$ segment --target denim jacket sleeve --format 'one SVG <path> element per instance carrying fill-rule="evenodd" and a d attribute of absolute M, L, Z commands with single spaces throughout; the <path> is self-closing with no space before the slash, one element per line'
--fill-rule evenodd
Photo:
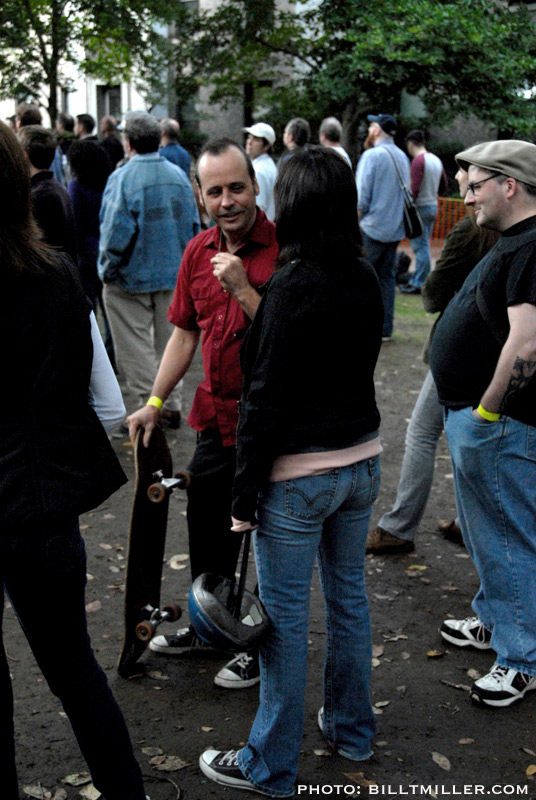
<path fill-rule="evenodd" d="M 115 172 L 110 176 L 103 195 L 100 213 L 100 234 L 98 268 L 99 277 L 106 283 L 113 282 L 118 272 L 127 261 L 125 254 L 131 251 L 133 242 L 137 232 L 137 224 L 124 192 L 124 183 L 118 180 L 119 173 Z"/>

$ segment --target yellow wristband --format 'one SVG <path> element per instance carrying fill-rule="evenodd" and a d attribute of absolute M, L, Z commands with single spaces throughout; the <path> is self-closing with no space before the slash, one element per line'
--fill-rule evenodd
<path fill-rule="evenodd" d="M 146 405 L 150 405 L 154 406 L 159 410 L 161 410 L 163 406 L 163 402 L 160 398 L 156 396 L 151 396 L 153 397 L 150 397 L 146 404 Z"/>
<path fill-rule="evenodd" d="M 500 419 L 501 415 L 500 413 L 490 412 L 485 409 L 480 403 L 477 410 L 480 415 L 485 419 L 489 421 L 496 421 Z"/>

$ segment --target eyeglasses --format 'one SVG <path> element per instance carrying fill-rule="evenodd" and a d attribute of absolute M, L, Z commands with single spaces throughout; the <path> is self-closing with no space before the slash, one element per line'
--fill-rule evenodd
<path fill-rule="evenodd" d="M 467 191 L 471 191 L 474 195 L 479 191 L 483 183 L 490 180 L 498 177 L 498 175 L 492 175 L 487 178 L 477 182 L 467 184 Z"/>

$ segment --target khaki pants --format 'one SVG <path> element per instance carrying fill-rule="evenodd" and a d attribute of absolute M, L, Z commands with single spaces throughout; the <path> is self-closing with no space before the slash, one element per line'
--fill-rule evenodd
<path fill-rule="evenodd" d="M 165 290 L 148 293 L 131 294 L 112 283 L 104 285 L 103 298 L 113 339 L 118 366 L 128 385 L 135 407 L 127 409 L 129 413 L 144 405 L 148 399 L 163 353 L 174 327 L 167 319 L 167 312 L 173 296 L 173 290 Z M 173 391 L 164 406 L 170 410 L 182 410 L 182 380 Z"/>

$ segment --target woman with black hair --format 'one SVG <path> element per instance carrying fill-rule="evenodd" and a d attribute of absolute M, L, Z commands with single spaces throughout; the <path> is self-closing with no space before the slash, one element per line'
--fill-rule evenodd
<path fill-rule="evenodd" d="M 260 650 L 261 678 L 260 703 L 247 744 L 240 751 L 205 751 L 199 762 L 204 775 L 223 785 L 257 791 L 277 798 L 293 795 L 304 720 L 309 600 L 314 564 L 317 558 L 326 605 L 327 642 L 324 679 L 324 701 L 317 718 L 324 736 L 341 756 L 356 761 L 369 759 L 375 726 L 369 695 L 371 664 L 371 634 L 364 576 L 365 545 L 371 508 L 379 489 L 379 415 L 375 401 L 373 374 L 381 343 L 383 315 L 377 276 L 361 254 L 355 182 L 346 162 L 331 149 L 312 147 L 293 156 L 282 166 L 275 189 L 277 238 L 280 247 L 279 268 L 270 280 L 241 350 L 244 381 L 238 432 L 237 470 L 234 484 L 233 531 L 255 528 L 254 543 L 260 594 L 273 625 Z"/>
<path fill-rule="evenodd" d="M 6 387 L 0 398 L 0 630 L 5 590 L 51 691 L 60 699 L 90 770 L 93 782 L 107 800 L 146 800 L 140 769 L 134 756 L 126 725 L 102 670 L 93 654 L 87 630 L 85 607 L 86 557 L 77 516 L 97 506 L 127 480 L 109 443 L 104 424 L 111 430 L 125 415 L 124 405 L 86 298 L 69 257 L 44 244 L 30 209 L 30 181 L 23 151 L 14 134 L 0 122 L 0 173 L 3 177 L 0 198 L 0 264 L 4 302 L 0 322 L 3 373 Z M 16 771 L 10 670 L 0 632 L 0 751 L 2 799 L 19 800 Z M 44 604 L 61 619 L 62 631 L 53 637 L 42 615 Z"/>

